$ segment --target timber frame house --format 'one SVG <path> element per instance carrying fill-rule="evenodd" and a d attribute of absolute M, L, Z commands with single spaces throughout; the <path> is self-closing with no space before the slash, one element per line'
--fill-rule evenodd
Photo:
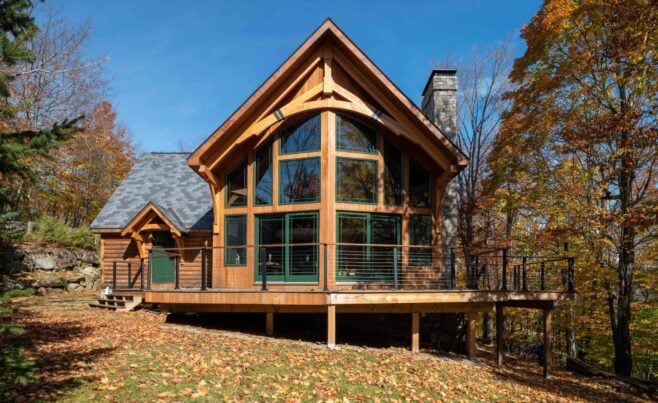
<path fill-rule="evenodd" d="M 329 18 L 220 126 L 190 155 L 171 153 L 145 153 L 91 226 L 101 237 L 102 284 L 118 291 L 137 293 L 146 301 L 172 312 L 265 312 L 267 333 L 272 333 L 275 312 L 311 312 L 327 314 L 327 345 L 333 347 L 336 342 L 336 313 L 405 312 L 412 316 L 412 351 L 419 351 L 419 315 L 433 312 L 465 314 L 468 356 L 475 357 L 475 315 L 496 310 L 498 322 L 498 342 L 502 344 L 503 307 L 510 306 L 544 309 L 546 329 L 550 329 L 552 307 L 573 292 L 573 259 L 519 259 L 497 250 L 466 263 L 454 253 L 454 230 L 446 224 L 453 199 L 449 183 L 469 162 L 455 144 L 455 70 L 434 70 L 424 91 L 424 112 L 408 99 Z M 550 363 L 550 331 L 545 330 L 546 362 Z"/>

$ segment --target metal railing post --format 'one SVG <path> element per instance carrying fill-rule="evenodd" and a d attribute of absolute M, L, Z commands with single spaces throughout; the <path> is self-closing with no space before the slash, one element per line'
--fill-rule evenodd
<path fill-rule="evenodd" d="M 527 256 L 523 255 L 522 266 L 522 285 L 523 291 L 527 291 Z"/>
<path fill-rule="evenodd" d="M 259 254 L 260 258 L 259 259 L 259 266 L 261 267 L 262 283 L 262 291 L 267 291 L 267 267 L 266 262 L 265 249 L 264 247 L 260 247 Z"/>
<path fill-rule="evenodd" d="M 329 290 L 328 283 L 328 269 L 329 271 L 328 262 L 328 244 L 324 243 L 326 244 L 323 244 L 324 249 L 323 250 L 323 265 L 324 269 L 323 276 L 323 288 L 324 292 Z"/>
<path fill-rule="evenodd" d="M 398 256 L 398 248 L 397 246 L 393 248 L 393 258 L 394 262 L 393 267 L 394 287 L 395 291 L 399 289 L 399 277 Z"/>
<path fill-rule="evenodd" d="M 508 287 L 507 274 L 507 249 L 503 249 L 502 258 L 502 290 L 506 291 Z"/>
<path fill-rule="evenodd" d="M 542 261 L 540 267 L 540 290 L 543 291 L 545 290 L 545 263 L 546 262 Z"/>
<path fill-rule="evenodd" d="M 148 271 L 147 276 L 147 289 L 149 290 L 151 289 L 152 275 L 152 250 L 149 250 L 148 255 L 147 267 Z"/>
<path fill-rule="evenodd" d="M 116 289 L 117 279 L 117 266 L 116 261 L 113 262 L 112 271 L 112 289 L 114 290 Z"/>
<path fill-rule="evenodd" d="M 128 280 L 128 289 L 131 289 L 132 287 L 131 283 L 132 281 L 132 271 L 131 264 L 129 261 L 128 266 L 127 274 Z"/>
<path fill-rule="evenodd" d="M 174 288 L 176 289 L 180 289 L 180 257 L 181 256 L 177 255 L 174 257 L 175 263 L 175 284 Z"/>
<path fill-rule="evenodd" d="M 452 248 L 450 252 L 450 288 L 455 290 L 456 286 L 456 258 L 454 250 L 454 248 Z"/>
<path fill-rule="evenodd" d="M 201 290 L 205 291 L 206 289 L 207 291 L 207 273 L 206 254 L 206 250 L 201 248 Z"/>
<path fill-rule="evenodd" d="M 473 273 L 472 288 L 477 290 L 479 287 L 478 281 L 479 279 L 479 269 L 478 269 L 480 264 L 478 255 L 477 254 L 474 258 L 475 262 L 474 261 Z"/>
<path fill-rule="evenodd" d="M 568 261 L 568 292 L 572 293 L 575 291 L 574 288 L 574 258 L 569 256 Z"/>

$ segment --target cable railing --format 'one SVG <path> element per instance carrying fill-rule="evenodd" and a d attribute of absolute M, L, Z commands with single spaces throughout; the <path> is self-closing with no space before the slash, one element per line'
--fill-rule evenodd
<path fill-rule="evenodd" d="M 240 278 L 240 287 L 232 284 L 222 284 L 221 288 L 256 288 L 268 291 L 273 285 L 290 284 L 305 285 L 309 290 L 324 291 L 367 290 L 467 290 L 540 292 L 547 291 L 574 292 L 574 257 L 509 256 L 503 250 L 466 257 L 453 251 L 445 256 L 438 247 L 406 245 L 342 243 L 288 243 L 278 244 L 244 245 L 220 247 L 153 249 L 149 251 L 148 258 L 140 261 L 136 270 L 132 263 L 112 263 L 112 288 L 145 289 L 191 289 L 208 290 L 212 284 L 212 258 L 221 260 L 220 274 L 231 271 L 229 278 Z"/>

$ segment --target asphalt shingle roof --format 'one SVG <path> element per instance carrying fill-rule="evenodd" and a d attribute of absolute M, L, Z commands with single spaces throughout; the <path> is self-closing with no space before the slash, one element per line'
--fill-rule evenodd
<path fill-rule="evenodd" d="M 196 229 L 211 229 L 213 220 L 212 201 L 207 183 L 189 167 L 186 160 L 189 154 L 185 153 L 147 153 L 141 156 L 120 186 L 116 190 L 91 225 L 91 229 L 123 229 L 145 206 L 149 202 L 155 203 L 175 226 L 185 230 Z"/>

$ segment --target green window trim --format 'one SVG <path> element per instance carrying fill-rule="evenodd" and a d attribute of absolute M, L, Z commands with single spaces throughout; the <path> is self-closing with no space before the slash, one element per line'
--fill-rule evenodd
<path fill-rule="evenodd" d="M 337 256 L 336 261 L 336 273 L 335 278 L 337 283 L 378 284 L 393 284 L 393 249 L 400 246 L 401 240 L 401 230 L 402 216 L 398 214 L 375 213 L 344 211 L 338 211 L 336 214 L 336 242 L 341 245 L 337 246 L 336 251 Z M 379 272 L 377 271 L 373 274 L 362 273 L 350 274 L 345 274 L 350 270 L 349 267 L 342 266 L 344 253 L 350 251 L 363 254 L 363 258 L 361 264 L 366 268 L 373 265 L 381 264 L 383 253 L 389 252 L 391 259 L 390 265 L 386 263 L 385 267 L 390 273 Z M 365 242 L 361 244 L 357 243 L 352 247 L 348 243 L 342 242 L 342 231 L 343 227 L 341 219 L 348 218 L 364 219 Z M 391 219 L 395 220 L 394 236 L 395 240 L 390 247 L 372 246 L 372 244 L 386 244 L 383 242 L 373 242 L 373 219 Z M 398 250 L 399 268 L 402 269 L 401 260 L 401 251 L 399 247 Z M 381 267 L 376 269 L 381 271 Z"/>
<path fill-rule="evenodd" d="M 305 153 L 319 152 L 321 149 L 321 140 L 322 134 L 321 116 L 319 113 L 307 117 L 279 129 L 279 155 L 291 155 Z M 317 138 L 315 142 L 317 146 L 305 149 L 299 149 L 292 151 L 288 151 L 286 146 L 288 137 L 290 137 L 299 129 L 306 124 L 307 124 L 314 120 L 317 125 Z"/>
<path fill-rule="evenodd" d="M 273 152 L 272 148 L 273 146 L 273 141 L 271 140 L 264 144 L 256 150 L 255 150 L 253 159 L 254 163 L 253 176 L 253 200 L 254 206 L 270 206 L 273 204 L 274 196 L 274 186 L 273 179 L 274 181 L 273 167 L 274 169 Z M 258 181 L 259 167 L 258 153 L 263 150 L 268 149 L 269 157 L 270 176 L 269 195 L 270 199 L 269 203 L 263 203 L 259 202 L 259 195 L 258 191 L 259 187 Z"/>
<path fill-rule="evenodd" d="M 336 157 L 336 163 L 335 170 L 336 174 L 335 178 L 335 197 L 337 202 L 346 203 L 377 205 L 379 198 L 379 181 L 378 162 L 377 160 L 343 157 Z M 341 185 L 339 171 L 340 173 L 340 164 L 343 162 L 362 163 L 371 165 L 372 167 L 374 164 L 373 185 L 374 189 L 373 194 L 374 198 L 370 200 L 362 199 L 340 198 L 341 193 L 340 188 Z"/>
<path fill-rule="evenodd" d="M 336 150 L 338 151 L 369 154 L 378 154 L 378 149 L 379 137 L 377 131 L 373 127 L 359 119 L 353 117 L 345 114 L 337 113 L 335 114 L 336 142 Z M 362 148 L 345 146 L 341 146 L 341 133 L 340 129 L 341 125 L 341 120 L 356 127 L 359 131 L 359 133 L 363 133 L 366 138 L 373 145 L 370 147 L 366 147 Z"/>
<path fill-rule="evenodd" d="M 321 161 L 321 157 L 306 157 L 308 158 L 288 159 L 278 160 L 279 167 L 278 174 L 278 191 L 279 203 L 280 205 L 295 204 L 316 203 L 321 202 L 321 192 L 322 182 L 321 178 L 322 174 Z M 283 189 L 285 188 L 282 181 L 285 180 L 283 173 L 282 165 L 296 162 L 298 163 L 304 161 L 312 161 L 317 162 L 317 186 L 316 196 L 313 198 L 303 199 L 295 198 L 295 201 L 284 201 L 283 198 L 286 197 Z"/>
<path fill-rule="evenodd" d="M 225 175 L 225 196 L 224 198 L 225 208 L 243 207 L 247 206 L 248 192 L 247 177 L 248 173 L 247 160 L 245 159 L 239 163 Z M 247 194 L 241 196 L 243 201 L 239 202 L 240 203 L 229 204 L 230 196 L 232 191 L 231 187 L 231 183 L 229 179 L 232 175 L 238 171 L 239 169 L 243 169 L 243 188 Z"/>
<path fill-rule="evenodd" d="M 404 179 L 405 175 L 404 168 L 404 155 L 401 149 L 389 141 L 384 138 L 384 153 L 383 157 L 384 165 L 384 178 L 383 201 L 385 206 L 389 206 L 400 207 L 404 205 L 404 195 L 405 191 L 404 186 Z M 397 203 L 388 203 L 388 199 L 387 188 L 389 171 L 387 163 L 388 157 L 388 149 L 393 149 L 400 154 L 398 163 L 400 168 L 397 195 L 393 195 L 399 200 Z"/>
<path fill-rule="evenodd" d="M 282 274 L 270 274 L 268 269 L 267 281 L 290 283 L 319 283 L 319 213 L 315 211 L 313 212 L 279 213 L 255 215 L 255 230 L 254 267 L 254 283 L 262 283 L 262 277 L 260 267 L 260 220 L 278 217 L 282 218 L 283 245 L 279 248 L 283 250 L 283 261 Z M 313 245 L 300 246 L 296 247 L 293 238 L 292 224 L 294 220 L 301 218 L 310 218 L 314 220 L 315 230 L 313 234 Z M 311 251 L 313 257 L 311 262 L 313 274 L 292 274 L 294 253 L 295 248 L 304 248 Z"/>
<path fill-rule="evenodd" d="M 246 253 L 247 247 L 247 216 L 243 213 L 238 215 L 225 215 L 224 224 L 224 266 L 239 267 L 245 267 L 247 264 L 247 257 Z M 242 219 L 242 233 L 244 236 L 244 240 L 242 244 L 229 244 L 229 233 L 228 229 L 231 221 Z M 237 256 L 238 261 L 235 260 Z"/>

